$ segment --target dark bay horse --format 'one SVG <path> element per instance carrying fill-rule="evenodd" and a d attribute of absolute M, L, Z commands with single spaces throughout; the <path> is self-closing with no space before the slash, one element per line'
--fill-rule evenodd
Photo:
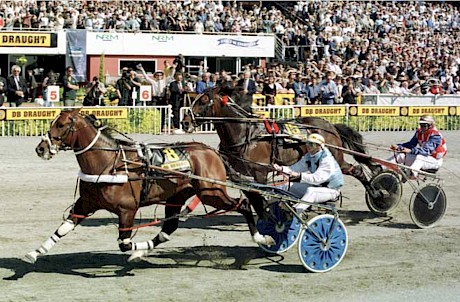
<path fill-rule="evenodd" d="M 226 186 L 185 177 L 177 177 L 174 173 L 164 174 L 145 167 L 148 153 L 162 157 L 160 163 L 168 162 L 169 167 L 185 167 L 194 175 L 225 182 L 227 177 L 225 167 L 220 156 L 212 149 L 201 143 L 193 143 L 162 145 L 144 145 L 128 140 L 115 139 L 109 132 L 99 125 L 93 116 L 82 116 L 77 109 L 61 112 L 52 122 L 47 135 L 43 137 L 36 149 L 37 154 L 44 159 L 50 159 L 60 150 L 74 150 L 80 168 L 79 197 L 72 207 L 69 216 L 46 241 L 37 249 L 27 254 L 26 259 L 30 262 L 35 262 L 39 256 L 46 254 L 60 239 L 71 231 L 87 217 L 98 210 L 104 209 L 119 216 L 119 235 L 118 240 L 120 251 L 134 251 L 131 260 L 141 256 L 161 243 L 167 241 L 169 237 L 178 227 L 178 214 L 187 199 L 196 194 L 203 203 L 218 209 L 227 211 L 234 210 L 242 214 L 246 218 L 254 241 L 261 244 L 272 244 L 274 239 L 258 234 L 248 199 L 236 199 L 228 196 Z M 150 241 L 134 243 L 131 237 L 136 213 L 140 207 L 163 202 L 165 206 L 165 219 L 160 233 Z"/>
<path fill-rule="evenodd" d="M 227 160 L 232 168 L 243 175 L 254 177 L 257 182 L 266 183 L 268 172 L 272 171 L 271 164 L 276 163 L 284 165 L 291 165 L 297 162 L 306 152 L 305 143 L 288 141 L 270 135 L 262 119 L 244 110 L 228 96 L 234 95 L 235 91 L 230 88 L 221 88 L 217 87 L 207 91 L 196 98 L 192 104 L 190 114 L 186 116 L 182 122 L 183 127 L 186 132 L 193 131 L 193 128 L 207 122 L 212 121 L 220 138 L 220 151 Z M 303 117 L 291 123 L 281 121 L 277 123 L 298 132 L 303 129 L 307 129 L 307 131 L 320 133 L 325 139 L 327 144 L 350 149 L 359 153 L 366 153 L 360 133 L 343 124 L 331 124 L 322 118 L 312 117 Z M 360 165 L 353 165 L 345 161 L 343 151 L 332 148 L 330 150 L 342 169 L 343 173 L 351 175 L 358 179 L 369 190 L 369 181 Z M 353 157 L 359 162 L 367 166 L 372 173 L 379 171 L 379 166 L 375 164 L 368 158 L 357 155 Z"/>

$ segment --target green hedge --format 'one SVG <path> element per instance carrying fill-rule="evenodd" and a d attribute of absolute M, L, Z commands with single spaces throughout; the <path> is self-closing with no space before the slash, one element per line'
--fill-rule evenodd
<path fill-rule="evenodd" d="M 128 119 L 101 119 L 104 125 L 107 125 L 122 133 L 161 134 L 161 123 L 160 119 L 161 115 L 160 110 L 128 110 Z M 42 135 L 49 130 L 51 120 L 25 120 L 21 121 L 6 121 L 0 124 L 1 130 L 0 135 L 13 136 L 35 136 Z"/>

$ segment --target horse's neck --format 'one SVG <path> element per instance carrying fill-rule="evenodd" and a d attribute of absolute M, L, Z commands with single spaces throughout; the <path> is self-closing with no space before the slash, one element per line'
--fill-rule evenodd
<path fill-rule="evenodd" d="M 79 164 L 81 171 L 86 174 L 95 175 L 107 174 L 111 172 L 113 168 L 117 166 L 116 162 L 118 153 L 114 151 L 118 149 L 117 144 L 101 133 L 99 137 L 90 150 L 88 150 L 76 157 Z M 93 141 L 97 134 L 95 131 L 94 135 L 79 136 L 74 147 L 75 151 L 83 150 L 93 143 Z M 111 151 L 97 150 L 102 148 L 107 149 L 114 149 Z"/>
<path fill-rule="evenodd" d="M 246 145 L 251 143 L 255 143 L 255 137 L 258 132 L 258 127 L 253 124 L 242 122 L 225 122 L 216 124 L 215 128 L 221 141 L 221 146 L 227 149 L 238 148 Z"/>

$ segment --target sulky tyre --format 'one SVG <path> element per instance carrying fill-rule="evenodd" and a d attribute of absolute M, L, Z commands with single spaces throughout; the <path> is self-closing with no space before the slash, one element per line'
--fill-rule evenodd
<path fill-rule="evenodd" d="M 417 226 L 421 228 L 430 228 L 437 224 L 445 214 L 447 206 L 447 201 L 445 192 L 439 185 L 433 184 L 429 184 L 413 194 L 409 206 L 410 217 Z"/>
<path fill-rule="evenodd" d="M 308 228 L 304 227 L 300 233 L 298 245 L 298 252 L 300 260 L 305 268 L 312 272 L 326 272 L 331 270 L 341 262 L 346 253 L 348 245 L 348 235 L 344 223 L 339 219 L 335 219 L 333 215 L 327 214 L 316 216 L 308 222 Z M 318 234 L 320 238 L 318 238 L 314 233 Z"/>
<path fill-rule="evenodd" d="M 378 174 L 371 179 L 370 184 L 375 191 L 379 196 L 372 197 L 372 194 L 366 191 L 365 201 L 370 211 L 379 216 L 386 216 L 392 212 L 398 205 L 402 197 L 402 184 L 400 180 L 397 175 L 393 172 L 389 171 L 385 171 Z"/>
<path fill-rule="evenodd" d="M 281 208 L 278 203 L 274 203 L 269 206 L 266 215 L 257 221 L 257 228 L 260 234 L 265 235 L 270 235 L 275 240 L 276 244 L 271 246 L 259 245 L 261 249 L 269 253 L 282 253 L 290 249 L 297 242 L 301 228 L 301 225 L 297 218 L 287 211 Z"/>

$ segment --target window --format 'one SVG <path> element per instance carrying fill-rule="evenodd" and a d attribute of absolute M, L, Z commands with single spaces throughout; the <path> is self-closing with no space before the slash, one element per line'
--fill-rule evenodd
<path fill-rule="evenodd" d="M 157 64 L 156 60 L 144 60 L 140 59 L 128 60 L 121 59 L 119 62 L 119 67 L 118 69 L 120 74 L 122 68 L 126 67 L 134 70 L 136 71 L 139 69 L 136 67 L 138 64 L 142 64 L 142 66 L 146 72 L 147 73 L 151 73 L 153 74 L 157 69 Z"/>

